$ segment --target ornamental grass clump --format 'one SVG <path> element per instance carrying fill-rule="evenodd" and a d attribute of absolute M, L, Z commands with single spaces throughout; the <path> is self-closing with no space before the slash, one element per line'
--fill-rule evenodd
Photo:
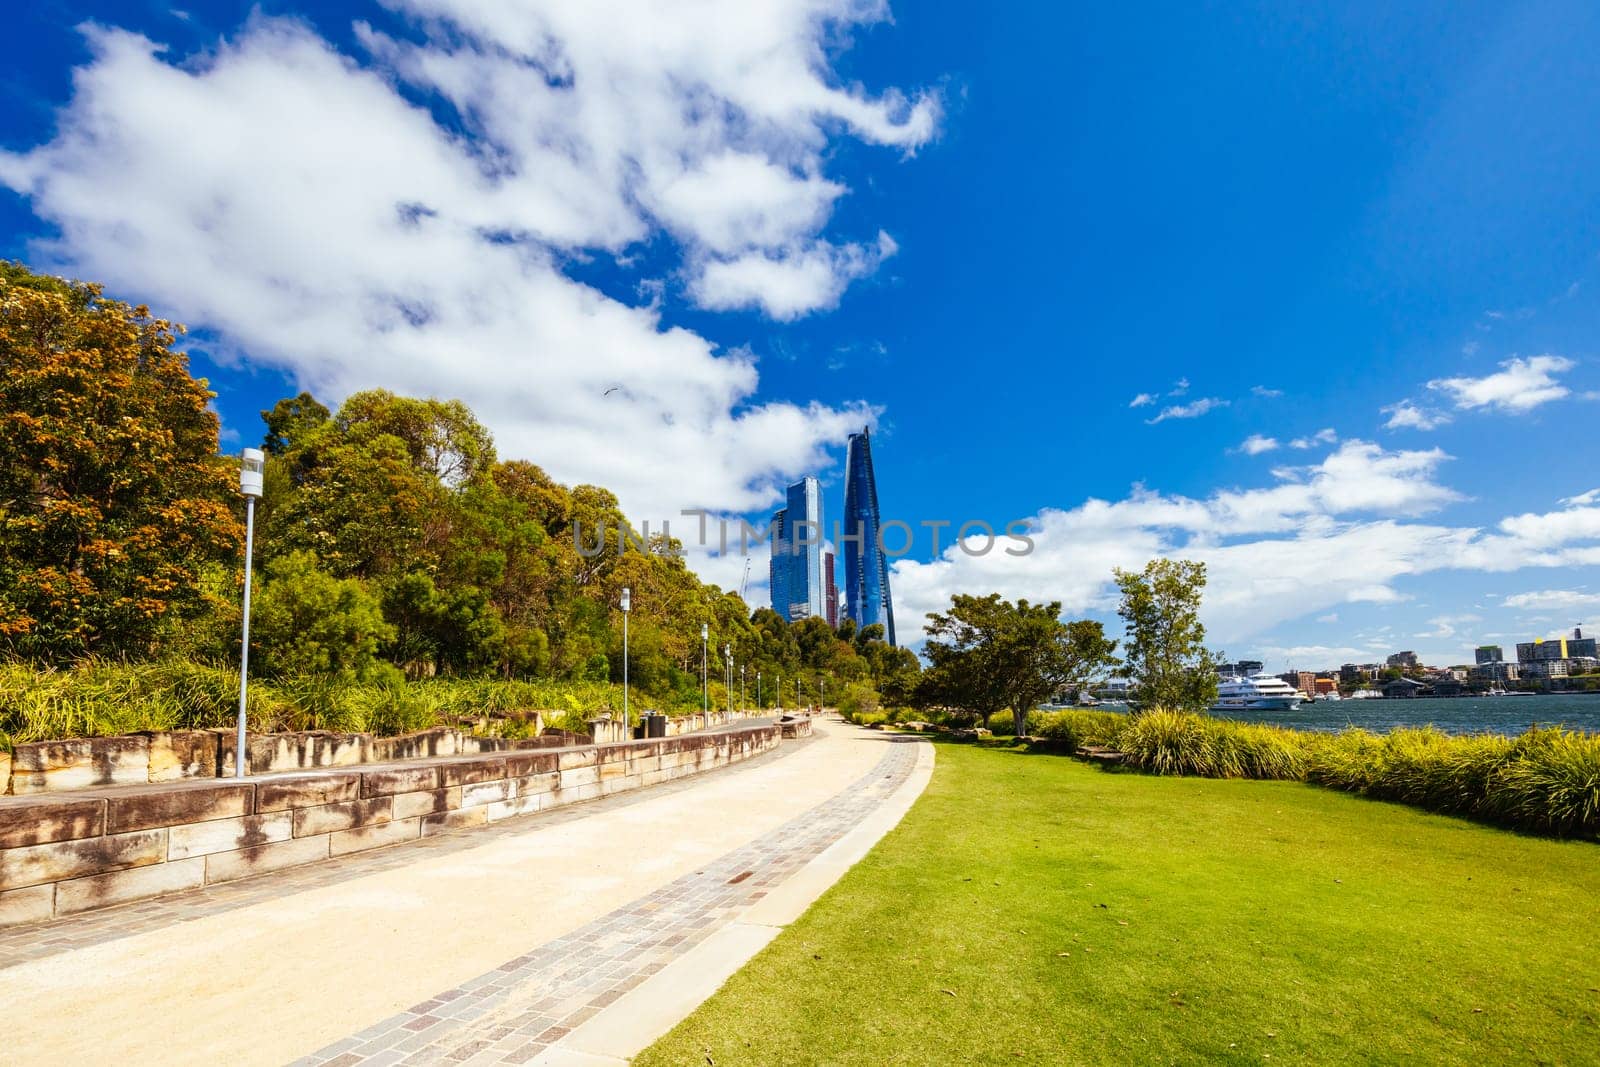
<path fill-rule="evenodd" d="M 1185 775 L 1219 778 L 1240 777 L 1243 769 L 1236 747 L 1219 742 L 1218 732 L 1199 716 L 1183 712 L 1163 710 L 1150 710 L 1130 717 L 1116 739 L 1116 747 L 1124 754 L 1127 765 L 1157 775 Z"/>

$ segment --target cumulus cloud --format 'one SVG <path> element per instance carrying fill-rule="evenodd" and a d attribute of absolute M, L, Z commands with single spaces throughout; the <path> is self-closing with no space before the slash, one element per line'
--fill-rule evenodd
<path fill-rule="evenodd" d="M 1410 400 L 1404 400 L 1395 404 L 1382 408 L 1380 412 L 1390 416 L 1384 427 L 1388 429 L 1410 428 L 1421 430 L 1430 430 L 1451 421 L 1449 416 L 1442 413 L 1423 409 Z"/>
<path fill-rule="evenodd" d="M 1280 447 L 1279 443 L 1276 438 L 1258 434 L 1252 434 L 1243 441 L 1234 451 L 1253 456 L 1276 450 Z"/>
<path fill-rule="evenodd" d="M 1187 404 L 1166 406 L 1155 417 L 1145 420 L 1147 424 L 1153 425 L 1171 419 L 1187 419 L 1200 417 L 1217 408 L 1229 406 L 1229 401 L 1216 398 L 1201 398 Z"/>
<path fill-rule="evenodd" d="M 827 448 L 874 415 L 867 407 L 758 402 L 756 359 L 745 350 L 723 350 L 663 317 L 660 254 L 669 254 L 668 281 L 707 308 L 751 307 L 783 319 L 834 306 L 845 288 L 895 251 L 888 234 L 830 235 L 832 207 L 847 190 L 824 171 L 840 137 L 911 154 L 937 133 L 938 99 L 891 89 L 874 94 L 835 75 L 831 59 L 852 26 L 888 18 L 884 4 L 831 0 L 715 0 L 697 5 L 643 6 L 612 0 L 493 6 L 461 0 L 398 0 L 391 6 L 409 23 L 402 40 L 357 23 L 358 54 L 343 54 L 301 22 L 258 15 L 207 53 L 175 57 L 140 34 L 88 27 L 93 59 L 78 72 L 52 142 L 0 156 L 0 179 L 60 233 L 32 251 L 40 265 L 94 279 L 206 331 L 223 359 L 230 351 L 283 368 L 331 402 L 367 386 L 466 399 L 496 433 L 503 454 L 536 459 L 561 479 L 610 485 L 632 512 L 667 517 L 686 505 L 749 511 L 769 504 L 776 480 L 827 464 Z M 641 307 L 576 279 L 569 264 L 610 256 Z"/>
<path fill-rule="evenodd" d="M 933 561 L 898 560 L 893 576 L 900 626 L 912 636 L 928 611 L 941 609 L 954 591 L 996 590 L 1008 597 L 1061 601 L 1069 613 L 1113 608 L 1112 568 L 1138 568 L 1155 556 L 1199 559 L 1209 566 L 1205 619 L 1219 647 L 1256 636 L 1287 620 L 1326 613 L 1351 602 L 1394 603 L 1408 598 L 1394 583 L 1403 578 L 1448 569 L 1506 572 L 1529 567 L 1557 568 L 1600 562 L 1600 507 L 1577 505 L 1546 513 L 1510 517 L 1488 528 L 1417 520 L 1462 497 L 1437 477 L 1448 456 L 1440 450 L 1390 451 L 1365 441 L 1349 440 L 1318 464 L 1274 470 L 1275 485 L 1219 491 L 1201 499 L 1139 491 L 1120 501 L 1090 500 L 1072 509 L 1044 509 L 1029 520 L 1035 551 L 1020 557 L 997 551 L 976 558 L 952 549 Z"/>
<path fill-rule="evenodd" d="M 1573 360 L 1553 355 L 1539 355 L 1527 359 L 1515 358 L 1502 362 L 1500 371 L 1480 378 L 1460 377 L 1436 379 L 1429 382 L 1428 387 L 1447 395 L 1459 410 L 1484 408 L 1512 413 L 1525 413 L 1543 404 L 1566 397 L 1571 391 L 1556 381 L 1554 376 L 1575 367 Z"/>
<path fill-rule="evenodd" d="M 1251 388 L 1251 393 L 1255 396 L 1262 398 L 1271 399 L 1282 397 L 1284 395 L 1282 389 L 1271 388 L 1261 385 L 1256 385 Z"/>
<path fill-rule="evenodd" d="M 1502 603 L 1505 607 L 1522 610 L 1566 612 L 1586 611 L 1600 608 L 1600 593 L 1589 593 L 1572 590 L 1544 590 L 1511 595 L 1506 597 Z"/>
<path fill-rule="evenodd" d="M 1154 394 L 1145 392 L 1141 392 L 1132 399 L 1129 404 L 1129 408 L 1137 408 L 1150 405 L 1156 403 L 1158 397 Z"/>

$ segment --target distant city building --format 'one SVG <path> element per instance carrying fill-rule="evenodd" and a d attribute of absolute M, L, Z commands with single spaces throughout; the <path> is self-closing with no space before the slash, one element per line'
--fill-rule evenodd
<path fill-rule="evenodd" d="M 1474 680 L 1503 683 L 1510 681 L 1517 681 L 1520 677 L 1519 665 L 1515 663 L 1509 663 L 1502 660 L 1490 662 L 1480 662 L 1471 669 L 1470 676 Z"/>
<path fill-rule="evenodd" d="M 1250 677 L 1262 673 L 1265 665 L 1262 661 L 1240 660 L 1236 662 L 1220 664 L 1218 668 L 1219 675 L 1224 678 L 1235 677 Z"/>
<path fill-rule="evenodd" d="M 787 487 L 786 507 L 773 514 L 770 533 L 771 549 L 769 576 L 773 610 L 789 622 L 809 617 L 827 618 L 827 588 L 830 583 L 824 572 L 822 536 L 823 526 L 820 484 L 815 477 L 808 476 Z"/>
<path fill-rule="evenodd" d="M 1416 652 L 1407 650 L 1395 653 L 1388 657 L 1386 663 L 1389 668 L 1414 669 L 1420 665 Z"/>
<path fill-rule="evenodd" d="M 1563 678 L 1592 671 L 1600 664 L 1597 654 L 1596 638 L 1584 638 L 1580 629 L 1574 629 L 1571 638 L 1534 639 L 1534 641 L 1517 643 L 1517 655 L 1521 674 L 1526 677 Z"/>
<path fill-rule="evenodd" d="M 887 562 L 879 540 L 881 523 L 868 428 L 848 437 L 843 528 L 839 536 L 840 546 L 844 554 L 844 612 L 860 626 L 882 624 L 888 644 L 897 644 Z"/>
<path fill-rule="evenodd" d="M 1408 678 L 1401 677 L 1384 684 L 1382 689 L 1384 696 L 1390 698 L 1403 698 L 1416 697 L 1424 694 L 1428 688 L 1421 682 Z"/>
<path fill-rule="evenodd" d="M 832 551 L 824 552 L 825 611 L 830 627 L 837 629 L 840 623 L 838 587 L 836 581 L 836 567 L 835 556 Z"/>
<path fill-rule="evenodd" d="M 1382 668 L 1376 664 L 1360 664 L 1348 663 L 1341 666 L 1338 673 L 1342 683 L 1355 684 L 1376 679 Z"/>
<path fill-rule="evenodd" d="M 1338 689 L 1338 681 L 1332 677 L 1317 677 L 1315 680 L 1315 695 L 1320 695 L 1336 693 Z"/>
<path fill-rule="evenodd" d="M 1504 658 L 1503 649 L 1498 645 L 1486 645 L 1478 647 L 1475 651 L 1476 663 L 1481 665 L 1502 662 Z"/>

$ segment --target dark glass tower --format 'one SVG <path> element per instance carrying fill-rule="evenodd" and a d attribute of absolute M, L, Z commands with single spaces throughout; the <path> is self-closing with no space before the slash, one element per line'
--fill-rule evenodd
<path fill-rule="evenodd" d="M 871 452 L 869 430 L 864 427 L 862 433 L 850 435 L 848 440 L 843 529 L 840 538 L 845 564 L 845 614 L 860 626 L 882 624 L 888 644 L 896 644 L 894 620 L 886 559 L 879 543 L 880 517 Z"/>

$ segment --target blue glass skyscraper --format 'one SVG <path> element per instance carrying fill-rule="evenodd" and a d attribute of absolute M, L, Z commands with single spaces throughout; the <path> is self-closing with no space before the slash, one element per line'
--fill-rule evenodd
<path fill-rule="evenodd" d="M 827 619 L 827 592 L 829 583 L 824 573 L 823 526 L 820 484 L 815 477 L 808 476 L 788 487 L 785 507 L 772 516 L 769 580 L 773 610 L 790 622 L 813 616 Z"/>
<path fill-rule="evenodd" d="M 888 644 L 896 644 L 892 601 L 887 570 L 887 562 L 879 541 L 880 517 L 871 452 L 869 430 L 864 427 L 862 433 L 850 435 L 848 439 L 843 528 L 839 540 L 844 555 L 846 615 L 860 626 L 882 624 Z"/>

